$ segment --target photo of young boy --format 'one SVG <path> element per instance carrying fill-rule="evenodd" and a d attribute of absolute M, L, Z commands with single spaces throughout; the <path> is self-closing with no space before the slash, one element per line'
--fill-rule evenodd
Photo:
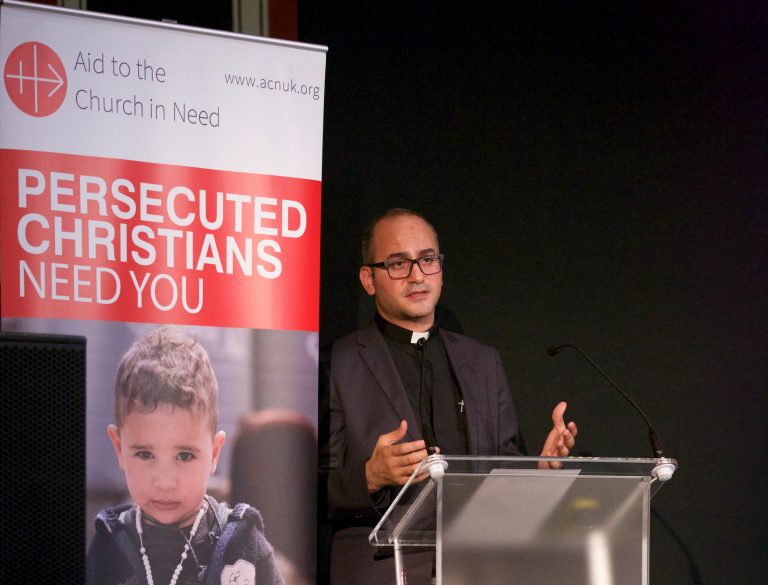
<path fill-rule="evenodd" d="M 231 507 L 206 494 L 208 479 L 215 471 L 227 435 L 218 428 L 218 384 L 205 349 L 192 338 L 169 325 L 152 331 L 131 346 L 118 365 L 115 383 L 115 424 L 109 425 L 107 432 L 124 475 L 132 502 L 101 510 L 96 519 L 96 531 L 87 553 L 86 582 L 90 585 L 134 584 L 151 585 L 231 584 L 246 585 L 283 585 L 283 579 L 275 563 L 274 552 L 265 535 L 260 512 L 245 503 Z"/>

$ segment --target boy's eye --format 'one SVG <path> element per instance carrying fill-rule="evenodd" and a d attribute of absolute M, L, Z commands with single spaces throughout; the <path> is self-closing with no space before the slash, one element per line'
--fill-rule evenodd
<path fill-rule="evenodd" d="M 187 462 L 192 461 L 195 457 L 193 453 L 187 452 L 180 452 L 177 456 L 178 461 Z"/>
<path fill-rule="evenodd" d="M 137 451 L 135 454 L 136 457 L 142 460 L 149 460 L 153 458 L 153 454 L 151 452 L 147 451 Z"/>

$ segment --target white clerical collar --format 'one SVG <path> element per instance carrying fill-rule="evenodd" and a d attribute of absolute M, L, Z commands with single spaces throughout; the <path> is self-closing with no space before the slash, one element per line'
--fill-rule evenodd
<path fill-rule="evenodd" d="M 409 341 L 413 344 L 418 343 L 419 339 L 423 339 L 426 341 L 428 340 L 430 335 L 430 331 L 425 331 L 427 332 L 412 332 L 411 337 L 411 341 Z"/>

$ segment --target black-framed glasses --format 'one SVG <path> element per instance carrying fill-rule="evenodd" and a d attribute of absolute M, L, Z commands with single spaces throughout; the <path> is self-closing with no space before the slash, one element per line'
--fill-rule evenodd
<path fill-rule="evenodd" d="M 444 254 L 432 254 L 413 259 L 396 257 L 377 263 L 367 264 L 366 266 L 373 268 L 382 268 L 386 270 L 390 278 L 395 279 L 401 279 L 409 277 L 412 271 L 414 264 L 418 265 L 423 274 L 428 275 L 432 275 L 441 272 L 443 263 L 445 258 Z"/>

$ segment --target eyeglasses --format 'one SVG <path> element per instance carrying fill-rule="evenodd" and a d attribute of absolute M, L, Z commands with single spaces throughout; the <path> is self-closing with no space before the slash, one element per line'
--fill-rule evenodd
<path fill-rule="evenodd" d="M 415 259 L 401 258 L 393 258 L 380 262 L 365 265 L 372 268 L 385 268 L 390 278 L 395 279 L 401 279 L 409 277 L 412 271 L 414 264 L 418 265 L 423 274 L 428 275 L 432 275 L 441 272 L 443 263 L 445 258 L 444 254 L 438 254 L 423 256 Z"/>

